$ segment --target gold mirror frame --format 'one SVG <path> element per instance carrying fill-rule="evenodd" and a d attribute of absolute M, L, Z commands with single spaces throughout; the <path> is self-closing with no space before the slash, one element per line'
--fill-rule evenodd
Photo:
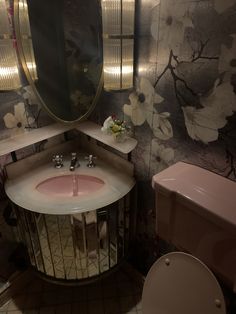
<path fill-rule="evenodd" d="M 72 121 L 64 120 L 56 116 L 48 107 L 40 95 L 35 85 L 30 73 L 29 69 L 28 69 L 24 53 L 23 45 L 22 45 L 20 28 L 19 9 L 19 4 L 20 0 L 14 0 L 14 20 L 15 30 L 17 45 L 18 49 L 19 59 L 20 62 L 27 79 L 33 91 L 37 98 L 39 103 L 46 111 L 49 115 L 51 117 L 57 121 L 58 121 L 65 124 L 72 124 L 76 122 L 85 120 L 91 113 L 94 109 L 97 103 L 103 87 L 103 69 L 101 70 L 101 74 L 98 86 L 96 92 L 95 96 L 89 110 L 83 115 L 79 117 L 79 118 Z"/>

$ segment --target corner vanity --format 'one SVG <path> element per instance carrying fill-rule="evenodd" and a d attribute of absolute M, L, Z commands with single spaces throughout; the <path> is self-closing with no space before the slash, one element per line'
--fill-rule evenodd
<path fill-rule="evenodd" d="M 11 33 L 8 38 L 14 39 L 14 45 L 10 45 L 18 48 L 16 62 L 8 68 L 16 68 L 16 75 L 23 74 L 22 89 L 19 93 L 22 98 L 22 117 L 28 122 L 24 125 L 20 122 L 13 127 L 14 131 L 22 130 L 21 135 L 6 137 L 0 144 L 0 156 L 8 156 L 9 152 L 14 162 L 6 166 L 8 179 L 5 185 L 5 191 L 12 205 L 12 211 L 17 225 L 14 229 L 18 241 L 24 244 L 27 249 L 30 264 L 45 278 L 66 283 L 90 280 L 111 270 L 120 263 L 126 254 L 130 236 L 130 216 L 133 208 L 131 195 L 135 184 L 133 176 L 133 166 L 128 160 L 128 154 L 135 148 L 137 140 L 129 138 L 123 143 L 116 144 L 111 136 L 102 133 L 99 126 L 85 120 L 96 106 L 103 86 L 102 20 L 100 4 L 94 0 L 89 7 L 86 1 L 80 0 L 73 1 L 73 10 L 69 1 L 49 2 L 42 6 L 41 1 L 13 0 L 9 9 L 8 15 L 4 4 L 0 9 L 5 11 Z M 64 144 L 39 152 L 49 138 L 64 134 Z M 45 109 L 49 116 L 60 123 L 52 124 L 39 129 L 39 125 L 47 125 L 47 121 L 39 121 L 41 108 Z M 51 162 L 54 154 L 61 156 L 62 152 L 64 157 L 64 166 L 58 169 Z M 24 159 L 25 151 L 17 161 L 18 150 L 27 148 L 36 153 Z M 71 153 L 78 153 L 80 167 L 71 164 Z M 93 160 L 86 161 L 85 157 L 92 154 L 97 157 L 96 167 L 87 167 L 88 163 L 93 166 Z M 68 132 L 72 130 L 73 141 L 68 144 Z M 130 53 L 133 54 L 133 38 L 130 47 Z M 60 156 L 58 163 L 63 162 Z M 133 17 L 129 25 L 133 24 Z"/>
<path fill-rule="evenodd" d="M 88 153 L 80 147 L 77 141 L 68 141 L 58 146 L 18 161 L 7 166 L 8 179 L 5 185 L 5 190 L 12 204 L 14 214 L 17 221 L 17 228 L 16 235 L 19 242 L 23 242 L 27 248 L 30 263 L 37 272 L 46 279 L 63 283 L 76 283 L 90 281 L 111 270 L 123 260 L 127 252 L 130 235 L 130 213 L 133 209 L 132 195 L 135 182 L 133 175 L 133 167 L 130 162 L 88 141 L 84 135 L 84 145 L 89 149 L 89 153 L 95 152 L 97 156 L 94 167 L 87 167 L 91 164 L 87 159 Z M 63 152 L 63 166 L 57 169 L 51 161 L 52 157 L 55 152 Z M 71 172 L 71 153 L 73 148 L 77 153 L 77 163 Z"/>

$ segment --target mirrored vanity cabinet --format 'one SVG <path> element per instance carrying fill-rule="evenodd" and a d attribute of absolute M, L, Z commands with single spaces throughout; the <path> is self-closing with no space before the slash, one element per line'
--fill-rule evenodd
<path fill-rule="evenodd" d="M 125 158 L 121 157 L 98 145 L 96 140 L 88 140 L 88 136 L 78 131 L 78 139 L 68 141 L 8 165 L 6 166 L 8 177 L 5 186 L 6 193 L 11 201 L 13 211 L 17 224 L 15 231 L 18 242 L 23 243 L 27 249 L 29 264 L 45 279 L 68 284 L 75 284 L 94 280 L 116 268 L 127 257 L 130 240 L 134 231 L 135 221 L 135 181 L 133 177 L 133 165 Z M 59 152 L 63 163 L 59 167 L 57 163 L 53 164 L 52 156 Z M 70 156 L 72 150 L 78 152 L 72 169 L 72 159 L 75 155 Z M 91 166 L 91 156 L 97 156 Z M 87 122 L 83 122 L 85 130 Z M 128 156 L 122 152 L 123 157 Z M 88 122 L 90 126 L 96 126 Z"/>

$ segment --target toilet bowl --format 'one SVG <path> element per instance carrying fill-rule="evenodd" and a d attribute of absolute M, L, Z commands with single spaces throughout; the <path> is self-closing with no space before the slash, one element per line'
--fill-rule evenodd
<path fill-rule="evenodd" d="M 151 268 L 146 278 L 143 290 L 142 301 L 142 313 L 145 314 L 226 314 L 226 311 L 224 299 L 222 291 L 215 277 L 205 264 L 204 264 L 198 259 L 188 254 L 180 252 L 174 252 L 165 255 L 158 259 Z"/>

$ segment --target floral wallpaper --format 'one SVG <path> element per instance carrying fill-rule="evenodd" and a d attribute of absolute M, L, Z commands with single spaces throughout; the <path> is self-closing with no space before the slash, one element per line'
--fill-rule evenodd
<path fill-rule="evenodd" d="M 138 146 L 132 154 L 132 161 L 134 162 L 138 188 L 138 211 L 137 238 L 131 255 L 134 262 L 141 271 L 146 272 L 161 250 L 170 249 L 158 241 L 155 231 L 155 215 L 154 194 L 151 187 L 151 179 L 154 174 L 181 160 L 201 166 L 236 181 L 236 48 L 236 0 L 207 0 L 201 1 L 151 0 L 147 2 L 137 1 L 135 63 L 136 73 L 134 90 L 118 94 L 104 93 L 93 119 L 103 122 L 104 118 L 113 113 L 129 122 L 133 128 L 134 137 L 138 140 Z"/>
<path fill-rule="evenodd" d="M 53 121 L 48 116 L 42 109 L 34 95 L 30 86 L 26 85 L 18 90 L 10 92 L 4 92 L 0 93 L 0 101 L 1 105 L 0 116 L 0 140 L 25 132 L 30 131 L 30 130 L 50 124 Z"/>
<path fill-rule="evenodd" d="M 52 121 L 42 110 L 34 94 L 25 77 L 19 64 L 18 63 L 18 68 L 20 79 L 21 79 L 22 87 L 17 90 L 9 91 L 0 91 L 0 103 L 1 107 L 0 112 L 0 140 L 16 135 L 29 130 L 35 128 L 51 123 Z M 6 5 L 8 13 L 10 29 L 11 29 L 13 40 L 12 45 L 17 51 L 17 44 L 15 38 L 15 34 L 13 20 L 13 13 L 14 13 L 12 0 L 6 0 Z"/>

